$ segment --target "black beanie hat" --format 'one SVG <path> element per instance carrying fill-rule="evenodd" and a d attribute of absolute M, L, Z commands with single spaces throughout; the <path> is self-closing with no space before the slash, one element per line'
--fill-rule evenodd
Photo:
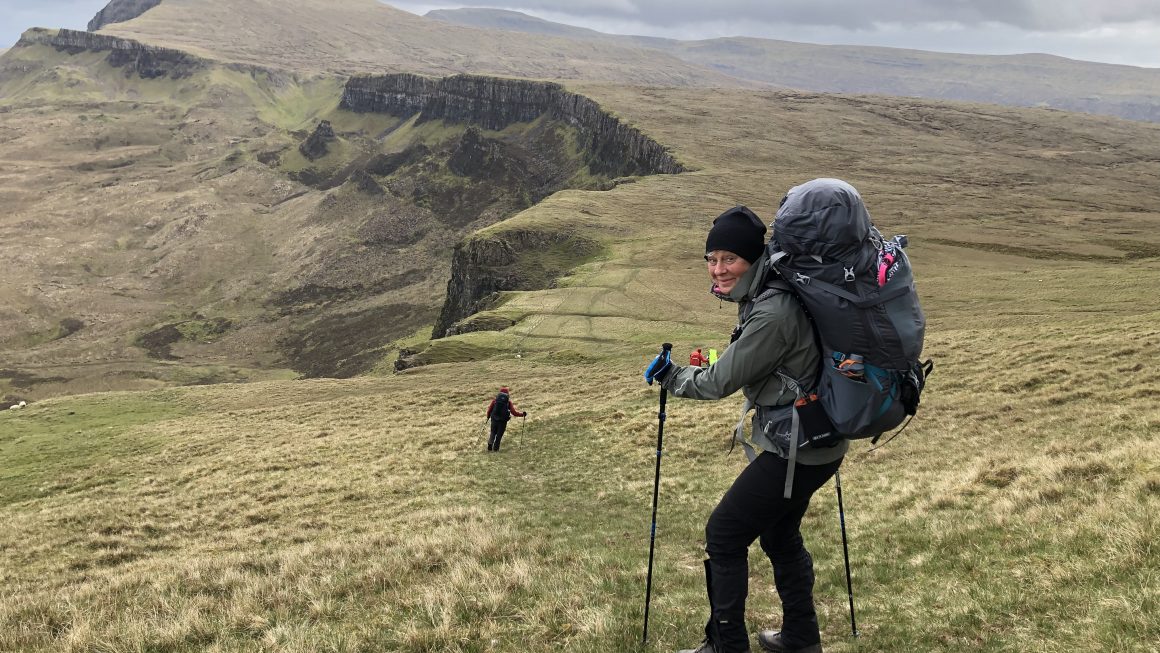
<path fill-rule="evenodd" d="M 745 206 L 737 206 L 726 211 L 715 219 L 706 239 L 706 253 L 719 250 L 729 251 L 743 258 L 751 264 L 759 258 L 764 250 L 764 236 L 766 228 L 761 219 Z"/>

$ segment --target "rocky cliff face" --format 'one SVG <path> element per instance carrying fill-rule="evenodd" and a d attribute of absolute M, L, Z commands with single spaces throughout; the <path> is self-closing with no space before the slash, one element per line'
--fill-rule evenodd
<path fill-rule="evenodd" d="M 347 81 L 342 100 L 342 107 L 357 112 L 377 112 L 397 116 L 411 116 L 418 113 L 421 121 L 432 120 L 476 124 L 486 129 L 499 130 L 517 122 L 529 122 L 545 115 L 567 123 L 578 131 L 592 173 L 614 177 L 634 175 L 679 173 L 685 170 L 663 146 L 604 111 L 591 99 L 565 90 L 562 86 L 552 83 L 463 75 L 434 79 L 407 74 L 381 76 L 356 76 Z"/>
<path fill-rule="evenodd" d="M 202 59 L 178 50 L 146 45 L 136 41 L 87 32 L 63 29 L 57 31 L 34 29 L 24 33 L 16 47 L 38 44 L 44 44 L 72 54 L 88 51 L 97 52 L 108 51 L 107 63 L 118 68 L 124 67 L 126 76 L 137 75 L 145 79 L 164 77 L 177 78 L 186 77 L 209 64 Z"/>
<path fill-rule="evenodd" d="M 679 173 L 685 170 L 665 147 L 604 111 L 596 102 L 553 83 L 463 75 L 434 79 L 408 74 L 357 76 L 347 82 L 340 106 L 356 112 L 377 112 L 406 118 L 419 113 L 419 121 L 440 120 L 474 125 L 491 130 L 501 130 L 513 124 L 531 122 L 545 116 L 575 128 L 585 164 L 593 175 L 608 177 Z M 597 243 L 566 232 L 507 230 L 490 237 L 468 239 L 455 247 L 447 297 L 431 337 L 449 336 L 466 328 L 460 321 L 481 309 L 499 291 L 540 289 L 597 249 Z M 470 170 L 495 170 L 504 159 L 496 144 L 483 138 L 478 131 L 469 130 L 448 163 L 454 173 L 471 176 Z"/>
<path fill-rule="evenodd" d="M 160 4 L 162 0 L 111 0 L 108 5 L 97 13 L 88 23 L 87 28 L 90 32 L 98 30 L 109 24 L 129 21 L 137 17 Z"/>
<path fill-rule="evenodd" d="M 436 338 L 457 333 L 456 322 L 480 310 L 500 291 L 531 290 L 545 287 L 550 281 L 598 250 L 597 242 L 566 231 L 555 232 L 523 229 L 505 231 L 493 237 L 476 237 L 460 243 L 453 254 L 450 280 L 447 287 L 447 298 L 431 337 Z M 541 256 L 528 257 L 528 252 L 535 252 Z M 541 255 L 555 251 L 556 255 Z"/>

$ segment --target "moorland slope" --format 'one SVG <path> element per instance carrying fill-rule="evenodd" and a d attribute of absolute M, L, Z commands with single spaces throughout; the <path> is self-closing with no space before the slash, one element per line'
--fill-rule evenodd
<path fill-rule="evenodd" d="M 525 232 L 515 251 L 544 250 L 534 270 L 528 264 L 446 298 L 453 249 L 461 239 L 564 188 L 610 188 L 618 178 L 684 170 L 662 146 L 593 103 L 554 84 L 466 76 L 436 80 L 411 75 L 341 78 L 214 62 L 179 51 L 86 32 L 31 30 L 0 66 L 0 99 L 8 117 L 2 156 L 7 174 L 2 185 L 10 210 L 1 221 L 10 234 L 2 247 L 14 264 L 3 319 L 8 402 L 57 392 L 149 386 L 161 381 L 238 380 L 287 367 L 307 376 L 348 376 L 367 371 L 387 355 L 382 346 L 419 328 L 427 333 L 442 312 L 440 336 L 490 292 L 545 286 L 562 271 L 595 252 L 596 241 L 550 226 Z"/>
<path fill-rule="evenodd" d="M 639 374 L 662 341 L 672 342 L 681 358 L 695 346 L 725 347 L 736 313 L 707 294 L 701 247 L 711 217 L 739 202 L 770 218 L 787 187 L 815 176 L 838 176 L 856 184 L 883 231 L 909 234 L 935 368 L 918 417 L 885 449 L 855 448 L 841 470 L 860 638 L 850 638 L 843 549 L 832 491 L 821 492 L 802 526 L 815 558 L 819 615 L 828 652 L 1152 651 L 1159 637 L 1160 383 L 1148 370 L 1160 339 L 1154 289 L 1160 281 L 1160 125 L 1063 112 L 879 96 L 571 83 L 543 94 L 574 93 L 665 149 L 686 171 L 608 179 L 586 165 L 583 129 L 552 125 L 551 115 L 497 129 L 452 122 L 420 107 L 410 118 L 345 109 L 346 77 L 206 59 L 185 51 L 57 47 L 40 32 L 0 59 L 0 224 L 1 383 L 30 383 L 39 393 L 26 409 L 0 411 L 0 650 L 493 651 L 665 651 L 693 645 L 703 637 L 703 522 L 744 460 L 725 443 L 740 402 L 668 401 L 648 646 L 640 646 L 657 430 L 657 393 Z M 411 213 L 394 194 L 442 188 L 481 159 L 513 171 L 532 141 L 560 143 L 579 183 L 464 228 L 458 246 L 381 241 L 411 232 L 362 228 Z M 337 361 L 353 332 L 382 338 L 373 370 L 351 379 L 297 379 L 268 348 L 278 324 L 308 313 L 320 321 L 302 346 Z M 478 328 L 432 340 L 439 257 L 471 279 L 554 269 L 540 286 L 498 291 L 466 321 Z M 291 294 L 294 309 L 281 316 L 266 300 L 312 280 L 354 277 L 393 264 L 411 286 L 375 288 L 343 307 L 332 297 Z M 528 420 L 512 424 L 500 455 L 481 451 L 482 412 L 500 383 L 510 385 Z M 776 627 L 777 602 L 767 565 L 753 552 L 749 628 Z M 344 331 L 325 318 L 391 305 L 423 308 L 409 337 L 386 336 L 397 307 Z M 510 246 L 545 230 L 582 237 L 590 249 L 565 240 L 517 250 Z M 180 340 L 141 339 L 167 311 Z M 338 174 L 365 151 L 377 162 L 354 179 Z M 142 345 L 167 343 L 176 360 L 147 359 Z M 251 325 L 223 338 L 218 317 Z M 382 251 L 368 266 L 351 265 L 351 255 Z"/>
<path fill-rule="evenodd" d="M 105 25 L 99 32 L 178 49 L 228 61 L 277 66 L 300 71 L 364 72 L 369 73 L 402 72 L 442 76 L 459 72 L 539 79 L 592 79 L 625 83 L 712 86 L 753 85 L 654 50 L 461 27 L 426 19 L 372 0 L 304 0 L 288 3 L 271 0 L 195 0 L 183 2 L 162 2 L 132 20 Z"/>
<path fill-rule="evenodd" d="M 1037 106 L 1118 116 L 1135 120 L 1160 121 L 1160 70 L 1089 62 L 1041 54 L 1003 55 L 966 55 L 880 47 L 820 45 L 766 39 L 737 37 L 694 41 L 611 35 L 554 23 L 515 12 L 484 9 L 459 9 L 429 11 L 427 16 L 447 23 L 563 37 L 611 46 L 635 46 L 663 52 L 681 60 L 751 82 L 811 91 L 847 93 L 871 93 L 992 103 L 1017 106 Z"/>
<path fill-rule="evenodd" d="M 938 363 L 917 419 L 884 450 L 855 449 L 842 470 L 860 638 L 849 638 L 843 554 L 832 491 L 820 494 L 803 526 L 815 557 L 819 610 L 827 651 L 1108 650 L 1146 653 L 1157 636 L 1155 540 L 1160 535 L 1157 382 L 1145 369 L 1160 340 L 1153 289 L 1160 280 L 1155 234 L 1156 126 L 1054 112 L 836 96 L 587 86 L 579 90 L 664 142 L 698 171 L 645 177 L 608 191 L 561 191 L 483 234 L 543 224 L 571 223 L 603 241 L 602 253 L 543 291 L 507 292 L 494 310 L 515 325 L 439 339 L 427 349 L 446 358 L 402 372 L 343 380 L 275 381 L 51 398 L 0 415 L 0 448 L 7 462 L 0 478 L 0 649 L 38 651 L 118 645 L 126 648 L 438 651 L 639 650 L 657 425 L 656 390 L 641 383 L 640 370 L 661 341 L 673 342 L 682 357 L 694 346 L 724 347 L 735 314 L 706 294 L 700 243 L 711 216 L 739 201 L 769 217 L 786 187 L 814 175 L 835 174 L 858 185 L 883 230 L 908 233 L 929 325 L 926 353 Z M 701 534 L 705 517 L 743 461 L 724 444 L 738 404 L 669 400 L 648 652 L 670 650 L 699 641 L 704 610 Z M 529 418 L 511 425 L 502 454 L 485 454 L 479 439 L 482 411 L 499 383 L 509 384 Z M 777 603 L 767 566 L 754 553 L 750 628 L 776 626 Z"/>
<path fill-rule="evenodd" d="M 1160 121 L 1160 70 L 1095 63 L 1038 54 L 1003 56 L 966 55 L 874 47 L 820 45 L 751 38 L 726 38 L 698 41 L 610 35 L 544 21 L 515 12 L 481 9 L 437 10 L 422 18 L 372 0 L 309 1 L 286 5 L 268 0 L 163 2 L 132 0 L 120 8 L 118 22 L 97 21 L 101 32 L 196 52 L 203 56 L 263 65 L 273 61 L 296 70 L 326 70 L 342 72 L 414 72 L 433 75 L 464 73 L 565 80 L 589 80 L 665 86 L 778 87 L 837 93 L 869 93 L 1052 108 L 1117 116 L 1137 120 Z M 202 24 L 220 25 L 212 31 L 198 28 Z"/>

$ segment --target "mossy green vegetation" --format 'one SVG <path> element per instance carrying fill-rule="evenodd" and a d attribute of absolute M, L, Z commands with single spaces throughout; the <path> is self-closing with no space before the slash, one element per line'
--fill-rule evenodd
<path fill-rule="evenodd" d="M 132 466 L 126 460 L 157 448 L 165 442 L 149 429 L 155 423 L 181 416 L 185 409 L 166 400 L 170 395 L 161 392 L 154 394 L 117 395 L 113 394 L 91 395 L 57 404 L 50 402 L 36 404 L 19 411 L 5 411 L 0 429 L 0 448 L 5 462 L 0 473 L 0 506 L 6 507 L 34 499 L 60 495 L 85 496 L 89 491 L 118 483 L 121 474 L 132 473 Z"/>

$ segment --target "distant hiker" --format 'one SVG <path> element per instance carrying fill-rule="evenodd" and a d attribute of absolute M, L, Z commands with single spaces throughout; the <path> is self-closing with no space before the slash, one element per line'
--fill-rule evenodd
<path fill-rule="evenodd" d="M 690 354 L 690 366 L 695 367 L 702 367 L 708 365 L 708 359 L 702 353 L 702 348 L 698 348 Z"/>
<path fill-rule="evenodd" d="M 718 357 L 718 351 L 714 348 L 710 348 L 709 353 L 707 359 L 708 365 L 713 365 L 717 363 Z"/>
<path fill-rule="evenodd" d="M 506 429 L 506 425 L 511 416 L 522 417 L 526 416 L 526 412 L 520 412 L 511 400 L 509 387 L 503 386 L 488 406 L 486 415 L 491 421 L 490 436 L 488 442 L 488 451 L 499 451 L 502 438 Z"/>
<path fill-rule="evenodd" d="M 813 494 L 836 473 L 849 446 L 845 439 L 828 448 L 798 450 L 790 498 L 783 497 L 789 464 L 788 455 L 765 436 L 759 424 L 772 413 L 787 415 L 797 396 L 778 376 L 778 371 L 796 379 L 813 378 L 821 359 L 808 318 L 788 288 L 782 292 L 765 284 L 769 258 L 763 243 L 766 226 L 747 207 L 734 207 L 716 218 L 707 236 L 705 257 L 714 295 L 739 305 L 739 321 L 729 346 L 710 368 L 680 367 L 658 355 L 644 375 L 649 384 L 655 380 L 675 396 L 705 400 L 720 399 L 741 389 L 747 400 L 746 408 L 757 406 L 751 443 L 762 450 L 738 476 L 710 515 L 705 529 L 706 579 L 710 609 L 704 640 L 695 653 L 739 653 L 751 650 L 745 623 L 745 604 L 748 591 L 748 548 L 756 539 L 772 563 L 776 588 L 782 603 L 783 618 L 780 631 L 762 631 L 757 638 L 761 651 L 788 653 L 821 653 L 820 632 L 812 594 L 814 578 L 812 558 L 805 548 L 799 526 Z"/>

